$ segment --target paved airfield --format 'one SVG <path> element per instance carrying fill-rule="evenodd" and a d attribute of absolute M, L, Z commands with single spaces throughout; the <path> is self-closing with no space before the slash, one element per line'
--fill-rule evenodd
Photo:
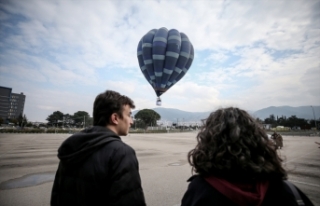
<path fill-rule="evenodd" d="M 66 134 L 0 134 L 0 206 L 15 206 L 19 205 L 28 206 L 40 206 L 49 205 L 53 178 L 57 168 L 58 160 L 56 156 L 58 146 L 70 135 Z M 196 143 L 194 131 L 189 133 L 145 134 L 131 134 L 125 137 L 122 137 L 123 141 L 132 146 L 136 151 L 140 165 L 140 172 L 146 200 L 148 206 L 178 206 L 183 195 L 188 185 L 186 181 L 191 175 L 191 168 L 188 164 L 186 156 L 188 151 L 192 149 Z M 315 205 L 320 205 L 320 149 L 314 142 L 320 142 L 320 137 L 284 136 L 284 148 L 279 151 L 286 162 L 285 166 L 289 172 L 289 179 L 308 195 Z"/>

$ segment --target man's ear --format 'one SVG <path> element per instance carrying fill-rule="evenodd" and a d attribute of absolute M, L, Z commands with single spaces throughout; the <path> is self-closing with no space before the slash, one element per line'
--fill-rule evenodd
<path fill-rule="evenodd" d="M 113 113 L 110 118 L 111 119 L 111 123 L 117 125 L 119 122 L 119 117 L 117 113 Z"/>

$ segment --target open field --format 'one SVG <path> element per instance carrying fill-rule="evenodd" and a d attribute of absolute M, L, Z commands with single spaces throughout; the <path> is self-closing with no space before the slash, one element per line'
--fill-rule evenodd
<path fill-rule="evenodd" d="M 70 134 L 0 134 L 0 206 L 14 206 L 21 205 L 32 206 L 49 205 L 52 183 L 58 162 L 57 156 L 57 150 L 60 145 Z M 131 134 L 125 137 L 122 137 L 123 141 L 132 146 L 136 151 L 140 165 L 140 173 L 147 203 L 150 206 L 175 206 L 179 205 L 181 199 L 188 185 L 186 181 L 191 175 L 191 169 L 187 162 L 187 152 L 195 146 L 196 142 L 195 138 L 196 132 L 184 133 L 148 134 Z M 289 172 L 289 179 L 311 198 L 314 204 L 320 206 L 320 149 L 314 142 L 320 142 L 320 137 L 300 136 L 283 136 L 284 140 L 284 148 L 279 151 L 286 161 L 285 165 Z"/>

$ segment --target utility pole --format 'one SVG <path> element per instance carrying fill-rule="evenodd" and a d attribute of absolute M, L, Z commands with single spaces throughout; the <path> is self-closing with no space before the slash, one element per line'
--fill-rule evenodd
<path fill-rule="evenodd" d="M 153 127 L 156 125 L 153 126 L 154 114 L 150 117 L 152 117 L 151 120 L 151 127 L 153 131 Z"/>
<path fill-rule="evenodd" d="M 312 108 L 313 112 L 314 120 L 315 124 L 315 128 L 317 132 L 317 126 L 316 122 L 315 113 L 313 106 L 309 106 Z"/>
<path fill-rule="evenodd" d="M 83 128 L 85 128 L 85 115 L 84 117 L 84 121 Z"/>
<path fill-rule="evenodd" d="M 134 123 L 135 129 L 136 131 L 136 118 L 135 120 L 134 115 L 132 118 Z"/>
<path fill-rule="evenodd" d="M 183 117 L 183 122 L 182 131 L 184 131 L 184 127 L 185 123 L 184 124 L 184 119 Z"/>

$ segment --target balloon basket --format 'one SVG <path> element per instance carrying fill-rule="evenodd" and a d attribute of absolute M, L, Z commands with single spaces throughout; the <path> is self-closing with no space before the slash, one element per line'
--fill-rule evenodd
<path fill-rule="evenodd" d="M 156 103 L 157 106 L 161 106 L 161 102 L 162 104 L 160 97 L 158 97 Z"/>

